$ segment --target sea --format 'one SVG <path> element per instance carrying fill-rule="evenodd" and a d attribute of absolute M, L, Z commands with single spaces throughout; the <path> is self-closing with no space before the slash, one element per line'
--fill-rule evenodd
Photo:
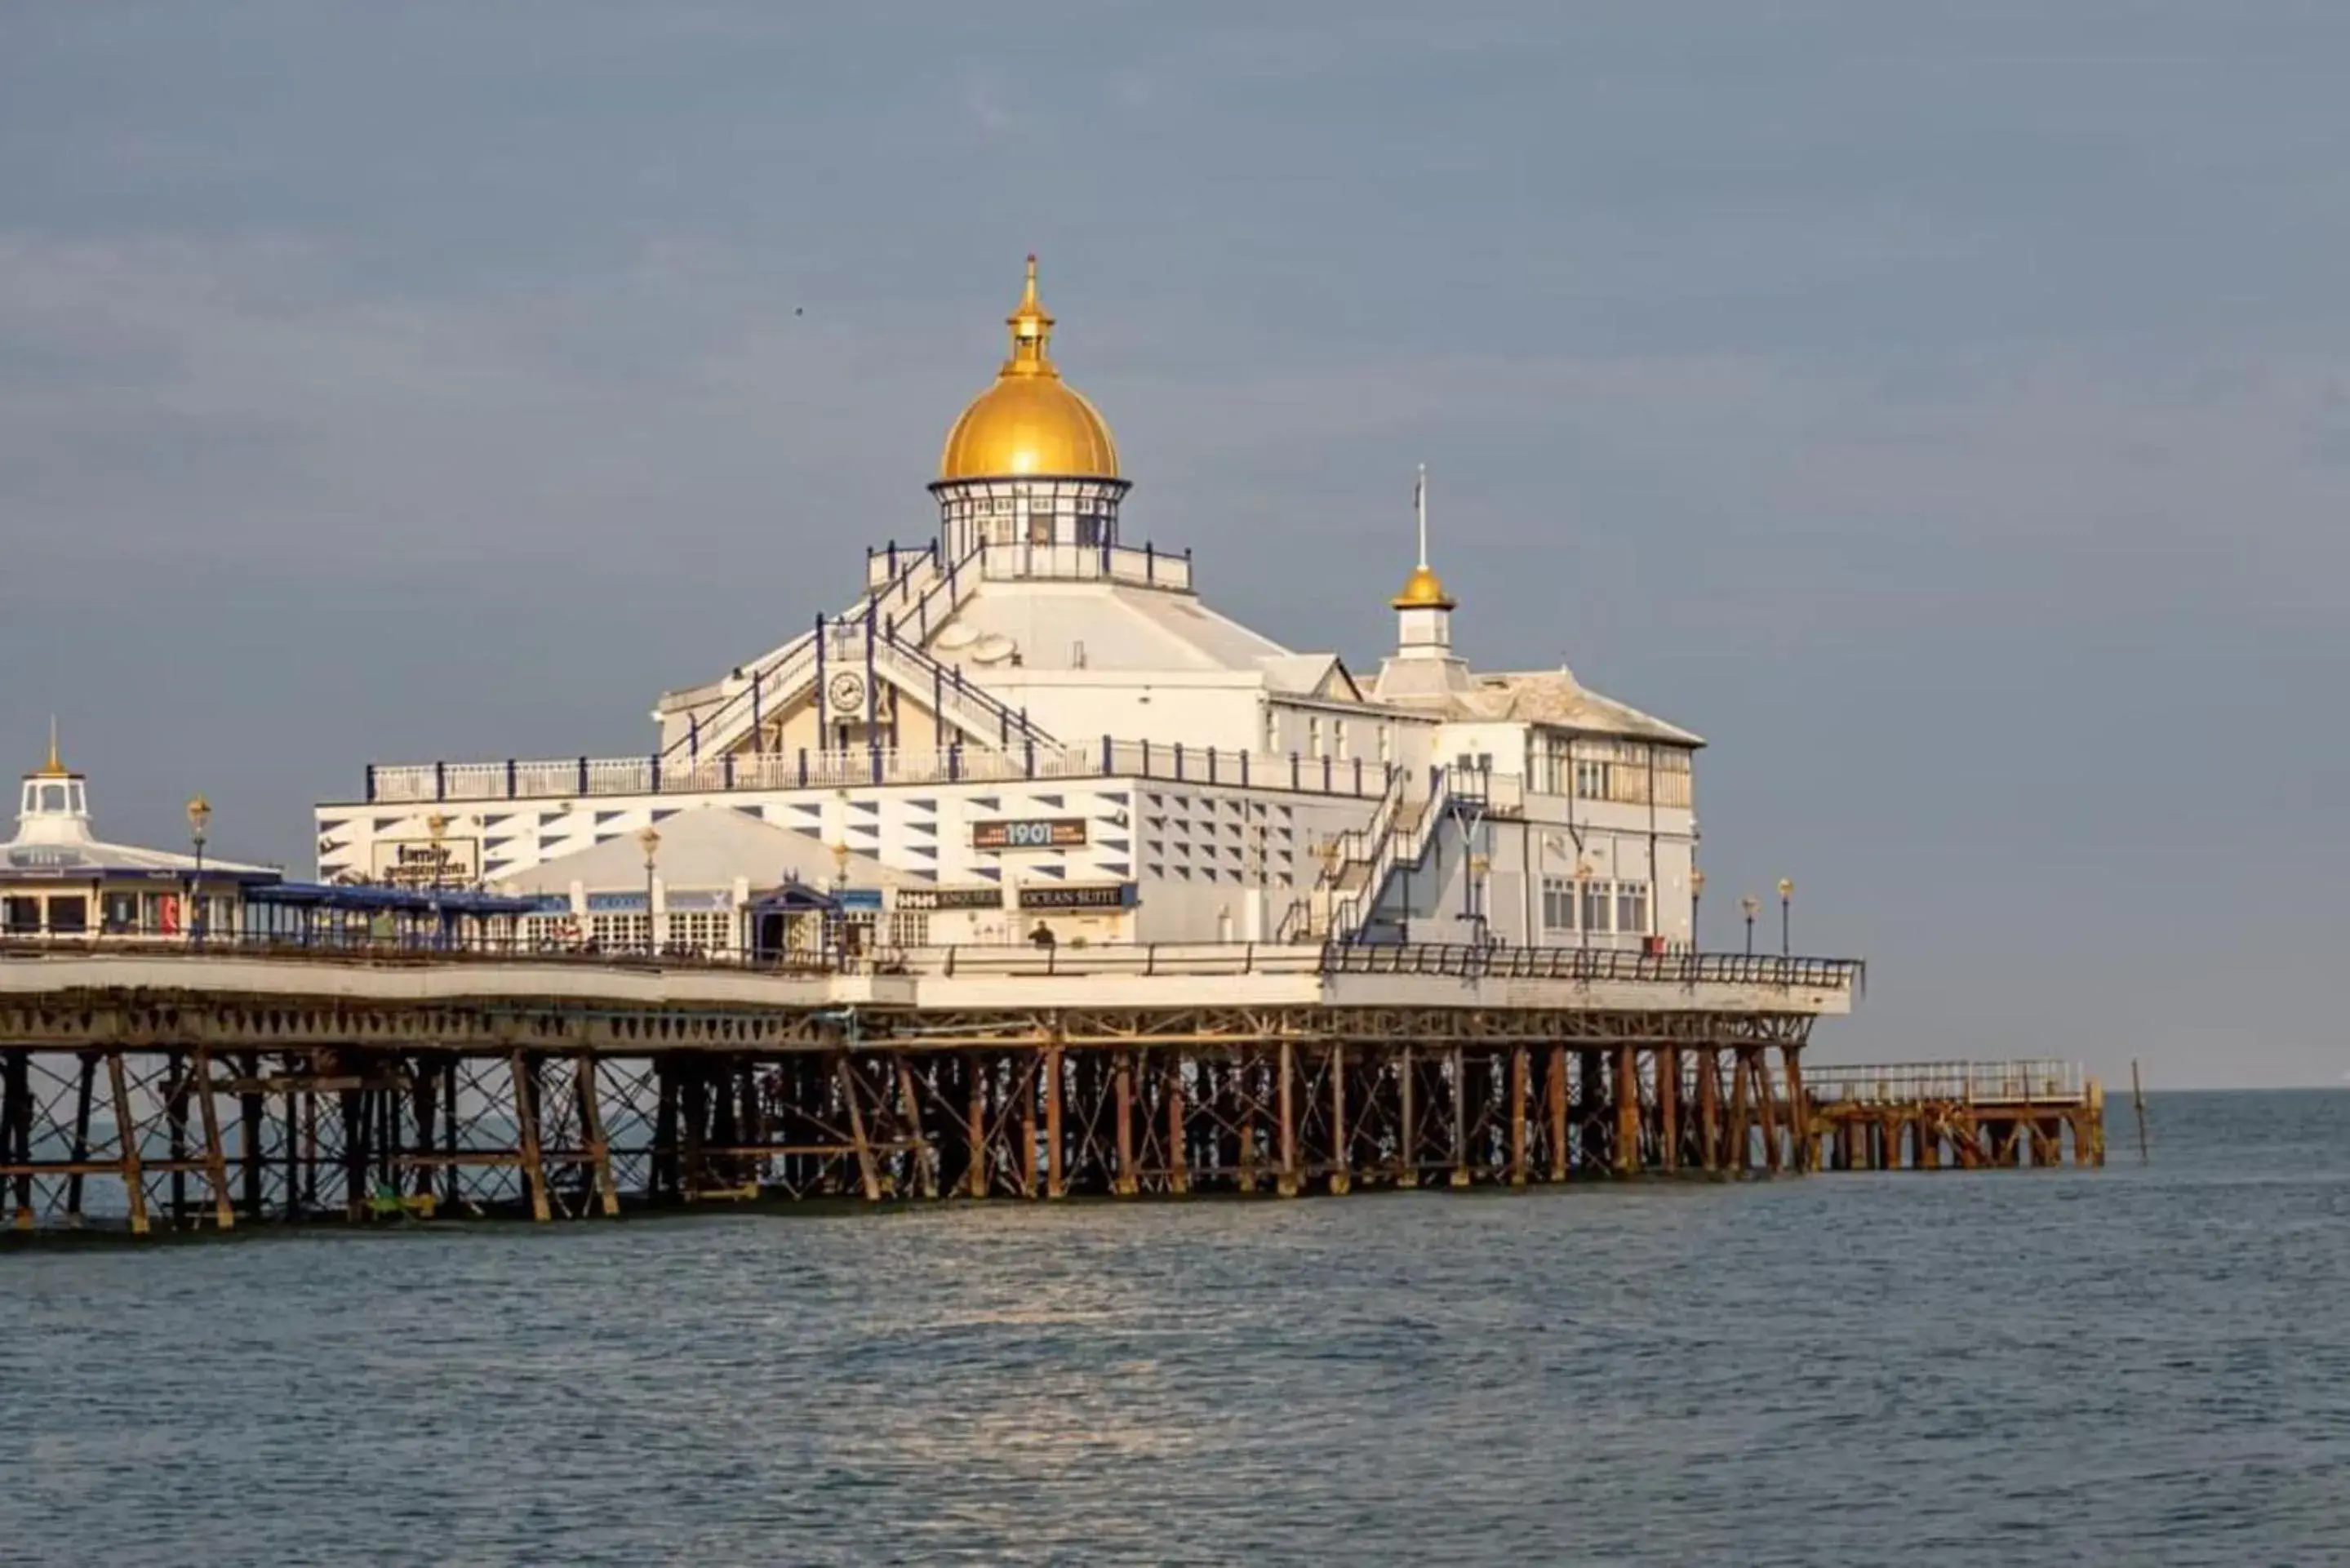
<path fill-rule="evenodd" d="M 1153 1563 L 2317 1564 L 2350 1562 L 2350 1092 L 2154 1096 L 2146 1164 L 2126 1105 L 2113 1106 L 2106 1169 L 1827 1175 L 1742 1183 L 1662 1179 L 1546 1190 L 979 1206 L 261 1234 L 166 1245 L 82 1245 L 0 1253 L 0 1564 Z"/>

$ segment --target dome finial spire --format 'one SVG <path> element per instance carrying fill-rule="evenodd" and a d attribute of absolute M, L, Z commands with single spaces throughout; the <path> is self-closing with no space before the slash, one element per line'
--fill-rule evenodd
<path fill-rule="evenodd" d="M 1430 565 L 1426 505 L 1427 471 L 1425 462 L 1419 464 L 1414 502 L 1417 535 L 1417 565 L 1401 590 L 1390 603 L 1397 610 L 1436 609 L 1449 611 L 1456 607 Z"/>
<path fill-rule="evenodd" d="M 1011 330 L 1011 355 L 1002 369 L 1002 375 L 1057 376 L 1046 350 L 1055 318 L 1039 303 L 1037 286 L 1037 257 L 1032 253 L 1027 256 L 1023 294 L 1014 312 L 1005 319 Z"/>
<path fill-rule="evenodd" d="M 47 758 L 41 772 L 41 776 L 58 777 L 67 776 L 68 773 L 61 761 L 57 718 L 53 713 L 50 717 Z"/>

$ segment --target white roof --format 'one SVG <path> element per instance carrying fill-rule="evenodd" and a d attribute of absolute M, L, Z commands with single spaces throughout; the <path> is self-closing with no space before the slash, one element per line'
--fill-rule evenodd
<path fill-rule="evenodd" d="M 1256 671 L 1263 659 L 1291 658 L 1290 650 L 1204 606 L 1193 596 L 1114 584 L 988 582 L 933 632 L 929 647 L 934 657 L 982 671 L 991 666 L 971 664 L 971 649 L 985 637 L 1009 639 L 1026 668 L 1059 670 L 1077 668 L 1080 648 L 1085 669 L 1127 671 Z M 943 649 L 939 637 L 950 625 L 969 628 L 969 640 L 954 636 Z"/>
<path fill-rule="evenodd" d="M 828 887 L 837 872 L 831 848 L 808 834 L 767 823 L 728 805 L 711 805 L 684 809 L 655 824 L 660 836 L 653 870 L 664 886 L 681 888 L 724 888 L 742 877 L 754 888 L 767 888 L 795 881 L 819 888 Z M 643 849 L 633 834 L 626 834 L 491 880 L 495 888 L 518 894 L 563 894 L 576 883 L 589 890 L 641 890 L 646 880 Z M 898 886 L 908 879 L 868 855 L 851 854 L 847 862 L 847 879 L 851 887 Z"/>

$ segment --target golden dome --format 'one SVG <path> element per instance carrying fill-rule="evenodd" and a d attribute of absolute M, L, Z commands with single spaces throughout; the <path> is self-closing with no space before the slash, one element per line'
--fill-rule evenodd
<path fill-rule="evenodd" d="M 1429 566 L 1422 564 L 1416 567 L 1400 591 L 1390 603 L 1398 610 L 1419 608 L 1453 609 L 1457 606 L 1446 592 L 1439 577 Z"/>
<path fill-rule="evenodd" d="M 1117 451 L 1107 422 L 1084 396 L 1063 382 L 1046 350 L 1054 319 L 1037 302 L 1035 256 L 1030 255 L 1023 297 L 1006 324 L 1011 328 L 1011 352 L 993 386 L 973 400 L 950 431 L 941 457 L 941 481 L 1031 475 L 1069 476 L 1115 479 L 1119 475 Z"/>

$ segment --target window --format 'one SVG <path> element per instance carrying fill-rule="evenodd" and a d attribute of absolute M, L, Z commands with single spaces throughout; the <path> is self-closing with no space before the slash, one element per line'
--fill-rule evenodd
<path fill-rule="evenodd" d="M 1347 723 L 1344 719 L 1333 721 L 1335 742 L 1335 753 L 1337 760 L 1343 762 L 1350 758 Z"/>
<path fill-rule="evenodd" d="M 102 929 L 109 932 L 126 932 L 137 929 L 140 918 L 140 900 L 137 892 L 118 891 L 105 893 L 102 898 Z"/>
<path fill-rule="evenodd" d="M 1392 763 L 1393 731 L 1391 725 L 1382 724 L 1378 727 L 1378 760 L 1384 766 Z"/>
<path fill-rule="evenodd" d="M 643 914 L 623 914 L 599 913 L 589 916 L 588 940 L 597 947 L 608 949 L 642 949 L 650 943 L 650 918 Z"/>
<path fill-rule="evenodd" d="M 67 808 L 67 790 L 63 784 L 48 784 L 39 786 L 39 803 L 38 809 L 44 812 L 64 812 Z"/>
<path fill-rule="evenodd" d="M 1575 901 L 1572 879 L 1559 876 L 1545 876 L 1542 878 L 1543 922 L 1545 929 L 1553 930 L 1567 930 L 1574 929 Z"/>
<path fill-rule="evenodd" d="M 928 910 L 891 910 L 889 917 L 889 942 L 891 947 L 901 950 L 929 946 Z"/>
<path fill-rule="evenodd" d="M 1325 755 L 1325 747 L 1323 722 L 1319 715 L 1309 717 L 1309 753 L 1317 760 Z"/>
<path fill-rule="evenodd" d="M 1268 754 L 1276 755 L 1281 753 L 1280 734 L 1280 713 L 1276 708 L 1268 702 L 1264 716 L 1264 750 Z"/>
<path fill-rule="evenodd" d="M 1612 929 L 1609 919 L 1610 906 L 1608 883 L 1596 880 L 1587 880 L 1583 884 L 1582 909 L 1582 927 L 1586 932 L 1603 934 L 1609 932 Z"/>
<path fill-rule="evenodd" d="M 37 898 L 21 897 L 7 897 L 0 907 L 0 923 L 8 933 L 20 934 L 38 933 L 41 922 L 40 901 Z"/>
<path fill-rule="evenodd" d="M 1576 796 L 1587 799 L 1606 800 L 1611 798 L 1613 765 L 1609 763 L 1586 759 L 1577 761 L 1575 767 Z"/>
<path fill-rule="evenodd" d="M 691 910 L 668 913 L 664 918 L 663 946 L 716 956 L 729 954 L 735 946 L 733 912 L 728 910 Z"/>
<path fill-rule="evenodd" d="M 87 930 L 88 922 L 88 901 L 85 896 L 52 896 L 48 900 L 48 923 L 52 932 L 68 933 L 79 933 Z"/>
<path fill-rule="evenodd" d="M 1616 907 L 1617 929 L 1619 932 L 1643 934 L 1648 931 L 1648 888 L 1645 882 L 1618 882 L 1617 886 Z"/>

